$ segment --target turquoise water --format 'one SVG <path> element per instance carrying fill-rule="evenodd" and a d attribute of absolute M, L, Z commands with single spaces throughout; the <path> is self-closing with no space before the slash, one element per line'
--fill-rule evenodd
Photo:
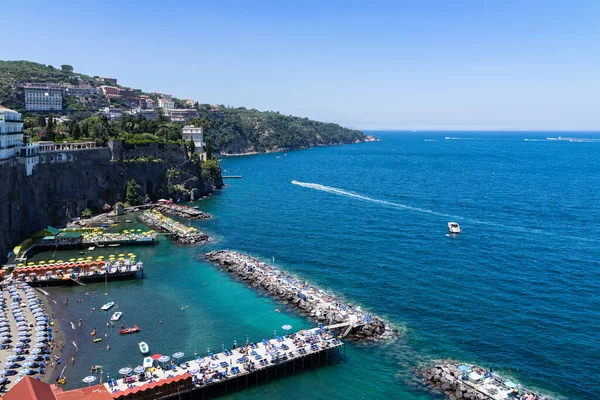
<path fill-rule="evenodd" d="M 593 372 L 600 359 L 599 235 L 600 227 L 600 142 L 545 141 L 558 133 L 377 133 L 381 142 L 227 159 L 221 163 L 227 175 L 243 175 L 243 179 L 227 180 L 227 188 L 197 203 L 215 218 L 192 223 L 215 238 L 209 246 L 182 247 L 165 241 L 156 247 L 132 250 L 145 262 L 146 278 L 139 282 L 110 283 L 108 297 L 100 284 L 81 306 L 71 301 L 94 287 L 67 288 L 60 293 L 69 296 L 73 322 L 82 317 L 86 323 L 77 340 L 79 348 L 77 368 L 67 368 L 68 382 L 76 382 L 88 374 L 91 364 L 103 364 L 110 372 L 141 362 L 136 342 L 145 339 L 153 352 L 168 354 L 183 350 L 186 357 L 231 346 L 232 341 L 260 340 L 288 322 L 296 329 L 310 326 L 310 322 L 200 259 L 203 253 L 215 248 L 231 248 L 268 259 L 275 257 L 275 264 L 388 319 L 404 333 L 401 338 L 389 344 L 348 344 L 346 363 L 316 369 L 252 389 L 227 398 L 308 398 L 425 399 L 436 398 L 416 385 L 411 371 L 419 362 L 446 357 L 488 365 L 526 385 L 560 397 L 579 399 L 595 397 L 585 393 L 600 390 L 600 378 Z M 99 345 L 91 345 L 89 333 L 94 326 L 103 334 L 109 314 L 89 311 L 110 299 L 117 302 L 125 323 L 141 325 L 140 335 L 119 338 L 109 329 L 109 337 Z M 446 235 L 448 221 L 458 221 L 464 232 L 455 238 Z M 572 133 L 561 135 L 587 139 L 592 136 Z M 111 351 L 100 350 L 109 342 Z"/>

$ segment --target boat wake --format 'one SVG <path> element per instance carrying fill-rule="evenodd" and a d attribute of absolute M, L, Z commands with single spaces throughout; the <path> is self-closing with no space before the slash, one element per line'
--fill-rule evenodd
<path fill-rule="evenodd" d="M 456 215 L 452 215 L 423 208 L 415 207 L 409 205 L 373 198 L 338 188 L 323 185 L 315 183 L 308 183 L 294 180 L 290 183 L 303 187 L 360 200 L 377 204 L 387 207 L 436 216 L 449 220 L 456 220 L 473 224 L 497 227 L 507 230 L 511 230 L 516 232 L 542 234 L 555 236 L 555 233 L 538 229 L 507 225 L 471 218 L 467 218 Z M 561 235 L 562 238 L 578 240 L 588 240 L 584 238 L 571 236 Z"/>

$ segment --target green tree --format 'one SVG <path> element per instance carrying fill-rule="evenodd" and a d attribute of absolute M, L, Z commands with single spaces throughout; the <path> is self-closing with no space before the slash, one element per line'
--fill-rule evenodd
<path fill-rule="evenodd" d="M 142 201 L 142 198 L 139 191 L 141 187 L 138 182 L 134 178 L 128 182 L 126 190 L 126 202 L 132 205 L 140 205 Z"/>
<path fill-rule="evenodd" d="M 86 208 L 86 209 L 82 211 L 81 216 L 83 218 L 90 218 L 93 214 L 93 212 L 88 208 Z"/>
<path fill-rule="evenodd" d="M 48 120 L 46 127 L 46 140 L 53 141 L 55 140 L 56 136 L 54 121 L 54 117 L 49 115 Z"/>
<path fill-rule="evenodd" d="M 63 72 L 72 73 L 73 73 L 73 66 L 65 64 L 63 64 L 62 66 L 61 64 L 61 69 Z"/>
<path fill-rule="evenodd" d="M 71 125 L 70 131 L 69 133 L 70 137 L 74 140 L 79 140 L 81 136 L 81 131 L 77 122 L 73 122 Z"/>

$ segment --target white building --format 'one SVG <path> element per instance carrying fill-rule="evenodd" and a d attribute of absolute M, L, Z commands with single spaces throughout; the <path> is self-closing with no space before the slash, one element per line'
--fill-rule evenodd
<path fill-rule="evenodd" d="M 23 131 L 22 133 L 23 124 L 21 114 L 0 105 L 0 160 L 7 159 L 20 154 L 19 153 L 20 148 L 23 144 Z"/>
<path fill-rule="evenodd" d="M 100 114 L 103 116 L 107 117 L 109 120 L 114 121 L 119 120 L 122 116 L 122 111 L 116 108 L 112 107 L 108 106 L 110 107 L 105 107 L 100 109 Z"/>
<path fill-rule="evenodd" d="M 163 108 L 165 110 L 170 110 L 175 108 L 174 103 L 173 99 L 172 101 L 172 96 L 170 95 L 162 94 L 158 99 L 158 106 L 159 108 Z"/>
<path fill-rule="evenodd" d="M 203 131 L 202 127 L 196 127 L 193 125 L 187 125 L 189 126 L 184 126 L 182 132 L 182 136 L 183 140 L 187 142 L 191 140 L 194 142 L 196 152 L 200 153 L 204 153 L 204 147 L 205 145 L 203 141 Z"/>
<path fill-rule="evenodd" d="M 57 111 L 62 110 L 62 88 L 58 85 L 42 83 L 25 83 L 21 86 L 24 89 L 25 105 L 27 111 Z"/>
<path fill-rule="evenodd" d="M 28 177 L 32 174 L 33 169 L 39 162 L 38 152 L 39 148 L 37 143 L 30 143 L 25 145 L 23 142 L 23 131 L 22 133 L 23 124 L 21 114 L 0 105 L 0 162 L 6 160 L 18 157 L 18 162 L 25 165 Z"/>

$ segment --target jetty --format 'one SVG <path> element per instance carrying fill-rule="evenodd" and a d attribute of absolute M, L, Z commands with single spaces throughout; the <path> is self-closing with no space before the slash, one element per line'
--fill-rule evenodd
<path fill-rule="evenodd" d="M 170 233 L 177 242 L 184 244 L 202 243 L 208 241 L 209 237 L 207 235 L 193 227 L 184 225 L 164 215 L 156 210 L 152 209 L 144 212 L 137 217 L 142 223 L 160 230 Z"/>
<path fill-rule="evenodd" d="M 97 283 L 110 281 L 127 280 L 143 278 L 143 263 L 135 261 L 134 257 L 125 259 L 103 261 L 105 260 L 90 261 L 92 260 L 45 263 L 34 264 L 15 268 L 12 272 L 12 277 L 13 281 L 25 282 L 32 286 L 60 286 L 83 285 L 90 283 Z"/>
<path fill-rule="evenodd" d="M 326 363 L 334 363 L 342 360 L 341 348 L 345 348 L 343 343 L 328 329 L 322 327 L 302 331 L 292 334 L 254 343 L 247 342 L 242 346 L 215 354 L 209 353 L 204 357 L 196 355 L 188 361 L 182 361 L 184 353 L 173 354 L 174 365 L 168 363 L 171 357 L 157 354 L 147 359 L 133 371 L 128 367 L 128 373 L 100 385 L 116 399 L 143 398 L 167 398 L 172 394 L 181 399 L 193 399 L 216 396 L 241 390 L 272 379 L 283 377 L 296 371 L 317 366 Z M 173 391 L 174 385 L 178 389 Z"/>
<path fill-rule="evenodd" d="M 475 365 L 467 364 L 460 364 L 452 360 L 445 360 L 419 370 L 418 375 L 422 377 L 424 384 L 432 388 L 441 390 L 450 398 L 458 399 L 477 400 L 485 399 L 490 400 L 520 399 L 527 400 L 549 400 L 549 398 L 524 388 L 520 384 L 504 379 L 490 369 L 485 369 Z"/>
<path fill-rule="evenodd" d="M 377 338 L 392 335 L 391 329 L 387 329 L 384 321 L 357 307 L 353 307 L 344 303 L 333 295 L 313 286 L 309 285 L 304 281 L 293 277 L 276 268 L 249 256 L 230 250 L 211 251 L 205 255 L 206 259 L 220 266 L 256 287 L 263 289 L 271 296 L 290 304 L 303 313 L 319 323 L 328 324 L 328 329 L 340 330 L 342 338 L 347 336 L 357 339 Z"/>
<path fill-rule="evenodd" d="M 211 215 L 202 211 L 196 207 L 191 207 L 180 205 L 164 200 L 161 203 L 160 199 L 159 201 L 153 209 L 164 214 L 168 214 L 182 218 L 193 220 L 200 220 L 207 219 L 211 218 Z"/>

